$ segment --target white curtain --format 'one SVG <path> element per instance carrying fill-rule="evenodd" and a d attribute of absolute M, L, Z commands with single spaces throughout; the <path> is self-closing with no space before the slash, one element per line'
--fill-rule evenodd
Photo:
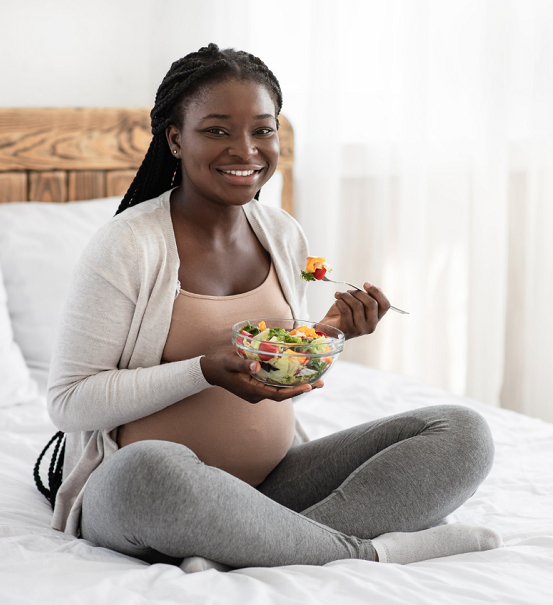
<path fill-rule="evenodd" d="M 277 4 L 257 0 L 184 2 L 174 0 L 165 14 L 175 22 L 187 16 L 181 39 L 169 35 L 158 60 L 167 68 L 169 61 L 210 41 L 249 50 L 262 58 L 279 77 L 285 95 L 284 112 L 291 120 L 296 132 L 296 212 L 310 239 L 312 254 L 325 256 L 334 269 L 332 277 L 360 284 L 367 280 L 381 287 L 393 304 L 410 312 L 408 317 L 390 312 L 374 335 L 348 342 L 343 358 L 418 377 L 460 394 L 553 421 L 553 123 L 553 2 L 546 0 L 356 0 L 280 0 Z M 334 286 L 318 283 L 310 286 L 312 316 L 321 317 L 333 300 Z"/>

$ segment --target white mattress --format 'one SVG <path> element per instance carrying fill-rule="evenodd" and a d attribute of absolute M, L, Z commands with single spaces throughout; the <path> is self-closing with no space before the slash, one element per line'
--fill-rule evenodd
<path fill-rule="evenodd" d="M 48 418 L 43 397 L 32 403 L 0 408 L 0 603 L 116 605 L 148 603 L 178 604 L 316 604 L 385 603 L 436 604 L 452 603 L 553 604 L 553 425 L 456 396 L 409 378 L 340 361 L 328 377 L 326 387 L 303 398 L 297 404 L 297 414 L 312 439 L 356 424 L 416 407 L 447 403 L 461 403 L 482 412 L 491 425 L 497 448 L 495 467 L 482 486 L 448 521 L 461 521 L 489 526 L 501 532 L 508 547 L 482 553 L 473 553 L 402 566 L 351 560 L 336 561 L 322 567 L 302 566 L 245 569 L 224 573 L 213 570 L 186 575 L 177 567 L 144 563 L 50 529 L 51 508 L 34 486 L 32 468 L 38 453 L 55 430 Z"/>

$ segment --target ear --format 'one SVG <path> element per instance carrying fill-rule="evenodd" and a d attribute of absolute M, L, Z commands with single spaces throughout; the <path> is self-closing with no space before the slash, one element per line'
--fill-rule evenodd
<path fill-rule="evenodd" d="M 169 147 L 170 152 L 173 157 L 177 158 L 181 158 L 180 133 L 177 127 L 173 125 L 171 125 L 166 128 L 166 136 Z"/>

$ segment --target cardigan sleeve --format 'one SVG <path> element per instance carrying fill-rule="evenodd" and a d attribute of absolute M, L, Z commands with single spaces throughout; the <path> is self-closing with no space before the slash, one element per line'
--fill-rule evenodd
<path fill-rule="evenodd" d="M 58 329 L 52 357 L 47 400 L 50 417 L 58 429 L 69 432 L 110 429 L 156 412 L 180 400 L 211 386 L 205 379 L 201 370 L 199 357 L 188 360 L 131 369 L 120 368 L 120 361 L 126 347 L 132 346 L 131 326 L 136 325 L 144 330 L 137 315 L 137 304 L 142 286 L 138 267 L 135 237 L 131 228 L 123 221 L 112 221 L 95 236 L 78 261 Z"/>

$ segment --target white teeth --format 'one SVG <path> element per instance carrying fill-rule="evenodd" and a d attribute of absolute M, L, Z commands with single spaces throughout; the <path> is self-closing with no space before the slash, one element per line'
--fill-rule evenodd
<path fill-rule="evenodd" d="M 252 175 L 255 171 L 256 170 L 240 171 L 233 170 L 229 170 L 227 171 L 222 171 L 223 173 L 230 174 L 238 176 L 248 176 Z"/>

